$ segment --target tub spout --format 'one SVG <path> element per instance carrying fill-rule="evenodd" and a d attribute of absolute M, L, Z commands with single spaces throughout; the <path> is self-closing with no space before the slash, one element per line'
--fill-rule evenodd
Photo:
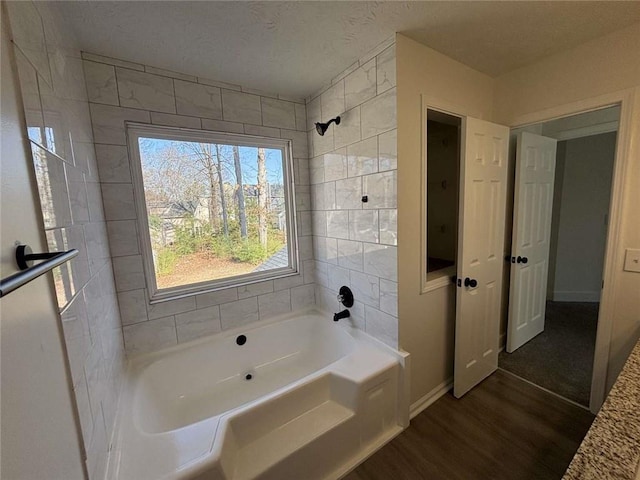
<path fill-rule="evenodd" d="M 334 314 L 333 319 L 336 322 L 341 319 L 347 318 L 350 317 L 350 313 L 348 309 L 346 309 L 342 311 Z"/>

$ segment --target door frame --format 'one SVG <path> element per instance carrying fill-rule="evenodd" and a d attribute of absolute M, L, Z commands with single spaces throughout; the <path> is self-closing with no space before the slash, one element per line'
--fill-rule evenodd
<path fill-rule="evenodd" d="M 616 271 L 616 259 L 620 257 L 622 246 L 620 239 L 622 231 L 622 211 L 624 195 L 624 180 L 627 176 L 630 168 L 629 156 L 634 98 L 634 88 L 594 97 L 518 116 L 512 118 L 510 128 L 517 128 L 613 106 L 620 105 L 620 115 L 613 169 L 609 210 L 609 223 L 606 241 L 603 272 L 603 285 L 599 309 L 589 409 L 595 414 L 600 408 L 606 397 L 611 337 L 612 333 Z"/>

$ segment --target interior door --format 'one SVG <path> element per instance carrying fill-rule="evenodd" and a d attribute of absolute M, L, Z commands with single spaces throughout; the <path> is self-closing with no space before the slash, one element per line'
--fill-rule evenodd
<path fill-rule="evenodd" d="M 458 258 L 457 263 L 457 280 L 454 380 L 454 395 L 459 398 L 497 369 L 502 281 L 508 147 L 509 131 L 507 127 L 468 117 L 463 119 Z"/>
<path fill-rule="evenodd" d="M 511 353 L 544 330 L 546 295 L 548 272 L 550 237 L 557 143 L 555 139 L 541 136 L 522 131 L 517 137 L 514 197 L 514 209 L 510 285 L 509 312 L 506 351 Z"/>

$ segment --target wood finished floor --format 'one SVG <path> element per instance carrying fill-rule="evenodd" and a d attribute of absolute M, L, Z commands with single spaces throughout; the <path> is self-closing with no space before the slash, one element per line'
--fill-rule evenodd
<path fill-rule="evenodd" d="M 449 392 L 411 421 L 411 426 L 347 476 L 343 480 L 400 480 L 404 479 L 461 480 L 531 480 L 560 479 L 595 417 L 589 412 L 535 387 L 505 372 L 498 371 L 458 401 Z"/>

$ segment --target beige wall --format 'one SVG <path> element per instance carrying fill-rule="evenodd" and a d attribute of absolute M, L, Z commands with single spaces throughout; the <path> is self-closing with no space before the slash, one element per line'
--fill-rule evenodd
<path fill-rule="evenodd" d="M 491 78 L 399 34 L 396 40 L 397 51 L 398 117 L 398 229 L 399 246 L 398 253 L 399 297 L 399 346 L 411 354 L 411 403 L 418 401 L 450 379 L 453 373 L 453 346 L 455 289 L 451 286 L 445 286 L 425 294 L 420 293 L 422 268 L 416 258 L 420 258 L 421 193 L 422 121 L 422 95 L 426 99 L 429 106 L 441 108 L 460 115 L 487 119 L 491 116 L 493 96 L 493 82 Z"/>
<path fill-rule="evenodd" d="M 454 292 L 452 287 L 445 287 L 420 295 L 421 264 L 415 261 L 420 252 L 420 221 L 421 141 L 421 96 L 425 96 L 427 103 L 463 115 L 475 116 L 513 127 L 519 124 L 537 122 L 573 112 L 564 110 L 566 105 L 615 93 L 624 90 L 630 102 L 623 114 L 628 116 L 629 142 L 617 145 L 629 160 L 629 169 L 623 174 L 624 182 L 621 213 L 622 231 L 618 239 L 618 250 L 612 266 L 614 271 L 613 318 L 607 387 L 611 386 L 640 334 L 640 274 L 623 271 L 624 249 L 640 247 L 640 211 L 633 206 L 640 203 L 640 69 L 640 24 L 626 28 L 494 79 L 475 71 L 401 35 L 397 36 L 398 129 L 398 235 L 400 248 L 398 252 L 399 298 L 399 345 L 412 354 L 411 403 L 415 402 L 451 378 L 453 362 Z"/>
<path fill-rule="evenodd" d="M 47 274 L 0 300 L 1 352 L 1 389 L 2 394 L 1 433 L 2 451 L 0 477 L 8 479 L 78 479 L 84 476 L 78 430 L 75 423 L 69 375 L 66 369 L 62 338 L 51 277 Z M 25 133 L 25 124 L 6 19 L 3 11 L 1 46 L 1 92 L 2 118 L 0 168 L 0 277 L 15 273 L 14 241 L 19 239 L 30 244 L 34 250 L 45 250 L 45 245 L 38 205 L 34 197 L 35 183 L 31 173 L 31 158 Z"/>
<path fill-rule="evenodd" d="M 629 134 L 626 142 L 618 143 L 618 148 L 628 160 L 628 169 L 623 175 L 623 183 L 621 217 L 621 234 L 617 239 L 617 254 L 611 266 L 614 273 L 613 285 L 611 342 L 607 378 L 607 389 L 611 387 L 640 334 L 640 274 L 623 271 L 624 248 L 638 248 L 640 244 L 640 211 L 637 207 L 640 203 L 640 63 L 638 55 L 640 48 L 640 24 L 636 24 L 559 54 L 548 57 L 535 64 L 498 77 L 495 81 L 494 121 L 511 126 L 520 122 L 544 120 L 560 113 L 566 105 L 626 90 L 629 100 L 628 109 L 623 108 L 623 127 L 626 120 Z M 599 332 L 599 336 L 608 336 L 607 332 Z"/>

